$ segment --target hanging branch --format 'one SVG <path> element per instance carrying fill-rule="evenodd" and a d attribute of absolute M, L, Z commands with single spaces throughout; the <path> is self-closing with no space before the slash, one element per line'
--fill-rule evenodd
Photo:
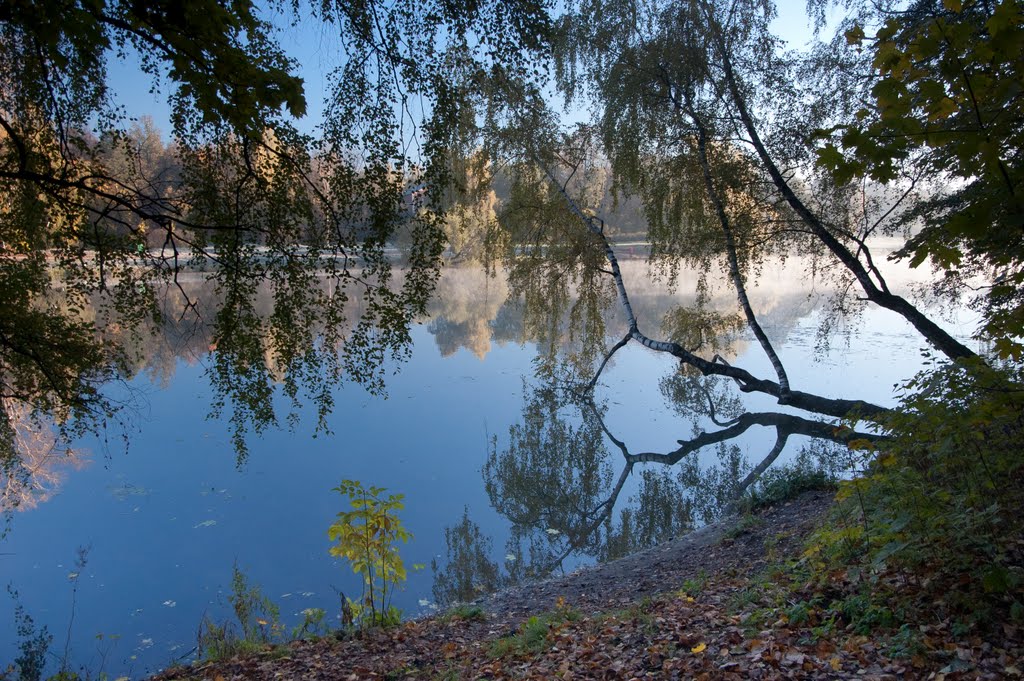
<path fill-rule="evenodd" d="M 706 376 L 715 375 L 735 379 L 742 392 L 755 392 L 773 396 L 781 403 L 824 416 L 844 418 L 852 414 L 867 420 L 876 420 L 891 410 L 866 401 L 832 398 L 784 388 L 775 381 L 759 378 L 742 368 L 707 360 L 687 350 L 677 343 L 652 339 L 640 331 L 624 282 L 615 252 L 604 233 L 602 220 L 584 212 L 568 193 L 564 185 L 557 180 L 548 167 L 535 157 L 538 165 L 563 197 L 570 211 L 578 217 L 586 228 L 602 245 L 618 295 L 619 301 L 626 316 L 628 325 L 628 337 L 653 350 L 669 354 Z M 608 356 L 627 344 L 620 341 Z"/>
<path fill-rule="evenodd" d="M 628 343 L 632 336 L 631 333 L 628 333 L 610 349 L 592 378 L 584 387 L 582 392 L 587 393 L 592 392 L 599 378 L 605 367 L 614 354 Z"/>
<path fill-rule="evenodd" d="M 742 495 L 774 462 L 784 449 L 790 435 L 789 431 L 785 429 L 776 427 L 777 432 L 776 441 L 773 447 L 757 466 L 755 466 L 741 482 L 737 486 L 734 497 L 737 501 Z"/>
<path fill-rule="evenodd" d="M 856 278 L 868 300 L 903 317 L 932 345 L 951 359 L 975 357 L 975 353 L 954 338 L 903 297 L 889 292 L 877 269 L 871 268 L 879 282 L 875 282 L 870 273 L 852 252 L 828 230 L 821 220 L 797 195 L 776 164 L 760 135 L 748 108 L 738 77 L 733 68 L 730 52 L 721 28 L 707 4 L 701 4 L 708 18 L 710 33 L 718 49 L 729 95 L 736 109 L 750 142 L 777 190 L 810 230 Z M 864 249 L 868 248 L 863 244 L 859 244 Z"/>
<path fill-rule="evenodd" d="M 735 241 L 731 224 L 720 193 L 711 172 L 707 143 L 707 130 L 692 108 L 692 103 L 688 100 L 686 106 L 687 113 L 696 124 L 699 158 L 706 190 L 715 210 L 725 241 L 730 276 L 740 305 L 744 313 L 747 323 L 772 365 L 779 380 L 780 392 L 779 404 L 784 404 L 789 390 L 788 376 L 782 363 L 770 341 L 758 321 L 749 300 L 739 266 Z"/>

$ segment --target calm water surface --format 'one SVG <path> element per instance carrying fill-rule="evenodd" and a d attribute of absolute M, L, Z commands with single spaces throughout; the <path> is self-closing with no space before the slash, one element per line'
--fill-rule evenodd
<path fill-rule="evenodd" d="M 331 436 L 312 437 L 310 417 L 293 432 L 273 431 L 251 441 L 249 462 L 237 469 L 226 424 L 206 419 L 212 395 L 201 355 L 179 357 L 165 381 L 152 381 L 144 374 L 112 393 L 143 395 L 127 452 L 117 435 L 80 443 L 89 460 L 81 466 L 57 469 L 63 478 L 49 496 L 14 514 L 7 537 L 0 542 L 0 572 L 32 617 L 54 635 L 53 652 L 62 653 L 70 622 L 76 549 L 88 546 L 86 566 L 78 577 L 70 644 L 75 665 L 135 677 L 191 656 L 201 618 L 225 619 L 233 564 L 278 605 L 288 628 L 300 622 L 303 608 L 322 607 L 334 622 L 340 589 L 354 598 L 360 591 L 356 575 L 329 555 L 326 530 L 345 501 L 331 489 L 346 477 L 405 494 L 404 521 L 416 538 L 401 549 L 407 565 L 445 561 L 445 529 L 459 522 L 464 510 L 492 541 L 491 560 L 502 563 L 511 523 L 492 508 L 480 474 L 494 437 L 498 451 L 508 444 L 510 426 L 519 423 L 537 349 L 530 342 L 516 342 L 516 316 L 501 281 L 489 282 L 476 270 L 446 271 L 434 317 L 413 329 L 414 355 L 388 383 L 388 399 L 374 398 L 355 386 L 338 387 Z M 855 337 L 837 340 L 829 353 L 816 353 L 817 299 L 781 271 L 754 292 L 765 325 L 780 347 L 794 386 L 831 395 L 849 395 L 891 405 L 893 383 L 911 376 L 921 362 L 919 341 L 893 315 L 868 310 Z M 659 379 L 673 371 L 674 362 L 634 345 L 621 352 L 605 375 L 600 395 L 608 406 L 606 425 L 634 451 L 671 451 L 689 431 L 658 388 Z M 432 573 L 430 568 L 414 573 L 394 601 L 408 615 L 432 611 Z M 642 266 L 634 263 L 634 303 L 651 335 L 657 335 L 656 317 L 679 298 L 640 289 Z M 12 598 L 0 594 L 0 661 L 17 656 Z M 746 341 L 736 346 L 736 359 L 763 376 L 772 372 L 755 347 Z M 752 433 L 738 443 L 755 460 L 775 441 L 772 433 Z M 750 408 L 771 408 L 770 400 L 754 400 Z M 584 555 L 570 560 L 569 567 L 589 560 Z M 613 456 L 609 461 L 616 477 L 620 468 Z M 953 326 L 964 335 L 970 326 Z"/>

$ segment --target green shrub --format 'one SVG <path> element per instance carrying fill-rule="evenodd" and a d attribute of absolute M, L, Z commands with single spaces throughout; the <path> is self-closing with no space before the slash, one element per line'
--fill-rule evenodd
<path fill-rule="evenodd" d="M 341 485 L 333 489 L 349 499 L 352 510 L 338 513 L 338 520 L 328 528 L 328 537 L 338 543 L 330 548 L 330 553 L 348 561 L 353 571 L 362 576 L 363 592 L 359 603 L 349 601 L 353 620 L 363 626 L 393 626 L 401 621 L 401 612 L 390 603 L 394 590 L 404 584 L 407 578 L 407 572 L 397 548 L 397 542 L 406 542 L 413 537 L 402 524 L 397 512 L 404 508 L 401 494 L 383 496 L 386 489 L 378 487 L 365 488 L 359 481 L 343 480 Z"/>
<path fill-rule="evenodd" d="M 445 621 L 459 620 L 468 621 L 486 620 L 486 615 L 483 609 L 479 606 L 464 604 L 460 604 L 445 613 L 441 619 Z"/>
<path fill-rule="evenodd" d="M 884 605 L 876 603 L 870 596 L 863 594 L 855 594 L 849 596 L 839 603 L 837 608 L 855 632 L 866 636 L 879 628 L 892 628 L 897 622 L 897 618 L 891 609 Z"/>
<path fill-rule="evenodd" d="M 785 612 L 788 622 L 795 626 L 803 626 L 811 623 L 819 604 L 814 599 L 807 601 L 801 600 L 791 605 Z"/>
<path fill-rule="evenodd" d="M 792 463 L 765 471 L 742 500 L 740 508 L 748 512 L 790 500 L 805 492 L 815 490 L 836 490 L 838 483 L 836 453 L 827 443 L 815 449 L 803 449 Z"/>
<path fill-rule="evenodd" d="M 326 621 L 326 611 L 320 608 L 307 608 L 302 611 L 303 621 L 296 627 L 292 630 L 292 638 L 296 640 L 311 638 L 315 639 L 325 636 L 329 633 L 328 627 Z"/>
<path fill-rule="evenodd" d="M 873 445 L 864 442 L 865 474 L 840 484 L 839 509 L 833 523 L 817 531 L 806 555 L 821 576 L 839 567 L 855 566 L 870 588 L 875 605 L 894 598 L 903 602 L 916 598 L 919 612 L 931 612 L 930 603 L 939 602 L 943 612 L 932 612 L 930 616 L 960 618 L 978 624 L 1012 614 L 1014 605 L 1024 601 L 1020 518 L 1024 508 L 1020 490 L 1024 484 L 1024 385 L 1019 367 L 994 368 L 979 361 L 959 361 L 919 375 L 905 386 L 900 407 L 884 423 L 889 440 Z M 894 626 L 897 618 L 866 608 L 857 628 L 867 631 L 876 626 Z"/>
<path fill-rule="evenodd" d="M 264 649 L 273 644 L 283 642 L 283 628 L 279 620 L 279 609 L 270 599 L 262 595 L 260 588 L 255 585 L 251 586 L 241 570 L 236 564 L 233 568 L 231 595 L 227 598 L 236 617 L 240 633 L 228 622 L 218 623 L 206 616 L 200 625 L 197 637 L 197 646 L 200 657 L 207 660 L 220 660 L 244 653 Z"/>
<path fill-rule="evenodd" d="M 914 628 L 904 623 L 900 628 L 889 640 L 887 648 L 890 656 L 897 658 L 909 658 L 926 653 L 927 649 L 921 639 L 921 634 Z"/>

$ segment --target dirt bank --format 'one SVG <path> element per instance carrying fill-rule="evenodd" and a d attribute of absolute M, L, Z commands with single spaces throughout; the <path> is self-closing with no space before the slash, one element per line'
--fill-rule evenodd
<path fill-rule="evenodd" d="M 516 635 L 527 618 L 560 607 L 586 623 L 596 612 L 621 611 L 654 595 L 677 590 L 688 580 L 704 578 L 710 583 L 724 584 L 760 571 L 768 562 L 795 551 L 809 531 L 820 520 L 832 501 L 830 492 L 811 492 L 752 517 L 727 519 L 629 557 L 537 583 L 505 590 L 478 601 L 485 614 L 469 620 L 439 617 L 408 623 L 394 630 L 374 632 L 340 641 L 333 638 L 315 642 L 300 642 L 246 658 L 167 671 L 155 679 L 264 679 L 543 678 L 554 672 L 546 665 L 509 667 L 494 655 L 495 640 Z M 579 670 L 564 669 L 563 678 L 629 678 L 631 674 L 625 667 L 580 665 Z M 678 676 L 674 673 L 654 678 Z"/>

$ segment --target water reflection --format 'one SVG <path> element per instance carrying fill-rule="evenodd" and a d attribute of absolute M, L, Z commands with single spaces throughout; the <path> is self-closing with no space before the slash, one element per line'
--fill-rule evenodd
<path fill-rule="evenodd" d="M 486 591 L 571 568 L 583 562 L 612 560 L 682 535 L 731 511 L 743 496 L 758 488 L 762 477 L 793 437 L 803 445 L 792 463 L 806 474 L 819 473 L 831 478 L 848 470 L 855 459 L 847 446 L 852 440 L 877 440 L 877 434 L 857 431 L 829 420 L 816 420 L 780 411 L 762 412 L 744 410 L 727 382 L 681 370 L 661 383 L 665 396 L 673 402 L 676 412 L 690 417 L 690 435 L 668 452 L 634 451 L 605 425 L 609 406 L 595 402 L 591 394 L 565 385 L 545 384 L 524 390 L 523 418 L 510 428 L 507 448 L 493 445 L 482 473 L 490 504 L 512 524 L 503 569 L 491 557 L 491 542 L 465 513 L 459 523 L 446 530 L 447 562 L 434 562 L 434 595 L 440 604 L 474 599 Z M 752 463 L 739 445 L 753 428 L 772 432 L 775 439 L 758 437 L 756 442 L 771 442 Z"/>
<path fill-rule="evenodd" d="M 490 556 L 492 552 L 492 541 L 470 517 L 468 506 L 459 521 L 444 531 L 447 559 L 444 565 L 439 565 L 437 558 L 432 559 L 431 568 L 434 574 L 432 592 L 435 602 L 440 605 L 446 606 L 453 603 L 470 601 L 484 594 L 494 592 L 513 581 Z M 514 564 L 517 556 L 510 554 L 505 557 L 506 564 Z"/>
<path fill-rule="evenodd" d="M 358 591 L 354 576 L 329 561 L 324 526 L 338 510 L 328 488 L 347 477 L 407 494 L 408 521 L 417 539 L 408 548 L 409 562 L 434 563 L 435 570 L 412 574 L 398 605 L 410 615 L 429 598 L 441 604 L 589 561 L 609 559 L 679 534 L 712 518 L 771 451 L 786 417 L 765 415 L 728 381 L 707 381 L 675 370 L 675 361 L 630 347 L 610 362 L 592 404 L 582 399 L 564 381 L 532 378 L 539 336 L 521 298 L 509 295 L 509 278 L 470 267 L 445 267 L 429 316 L 413 329 L 416 356 L 388 381 L 390 400 L 372 399 L 357 389 L 328 386 L 337 406 L 329 424 L 336 436 L 312 439 L 315 410 L 303 410 L 296 434 L 271 430 L 254 442 L 253 458 L 242 472 L 234 468 L 228 424 L 205 420 L 212 387 L 203 370 L 223 360 L 205 320 L 218 311 L 217 291 L 200 273 L 181 278 L 186 292 L 166 291 L 165 312 L 151 335 L 143 333 L 129 367 L 130 390 L 150 392 L 130 452 L 66 477 L 62 495 L 48 482 L 50 501 L 17 518 L 3 548 L 5 573 L 52 631 L 66 626 L 65 564 L 75 544 L 93 542 L 96 548 L 84 579 L 74 641 L 88 641 L 99 632 L 124 635 L 123 651 L 151 669 L 191 650 L 201 614 L 224 609 L 225 576 L 236 559 L 298 625 L 306 607 L 338 611 L 331 586 Z M 805 319 L 815 299 L 782 272 L 751 294 L 765 311 L 763 325 L 797 352 L 807 348 L 815 325 Z M 892 353 L 906 338 L 878 324 L 841 361 L 859 352 L 870 358 L 846 370 L 843 381 L 869 380 L 887 387 L 917 353 Z M 679 294 L 653 284 L 642 260 L 624 261 L 636 313 L 650 323 L 696 301 L 685 272 L 679 272 Z M 745 337 L 698 338 L 727 360 L 750 361 Z M 569 355 L 580 345 L 566 334 L 568 310 L 553 313 L 552 347 Z M 729 290 L 707 292 L 704 309 L 727 315 L 735 304 Z M 260 354 L 251 358 L 272 381 L 283 380 L 279 358 Z M 615 341 L 625 324 L 615 308 L 607 311 L 602 342 Z M 820 387 L 821 367 L 794 366 L 793 372 Z M 274 313 L 269 293 L 259 290 L 255 299 L 261 315 Z M 0 622 L 0 641 L 11 649 L 16 636 L 10 622 Z M 796 449 L 809 442 L 805 434 L 786 437 Z M 282 383 L 275 383 L 275 399 L 288 401 Z M 125 333 L 113 322 L 103 333 Z"/>
<path fill-rule="evenodd" d="M 443 357 L 465 348 L 482 359 L 494 344 L 540 342 L 548 337 L 556 349 L 569 350 L 575 341 L 564 333 L 572 307 L 579 304 L 581 291 L 568 286 L 561 301 L 527 310 L 522 295 L 510 296 L 509 274 L 502 270 L 488 272 L 476 265 L 451 265 L 443 268 L 425 323 Z M 220 358 L 211 322 L 224 310 L 225 301 L 215 279 L 205 272 L 182 272 L 174 283 L 155 293 L 162 308 L 158 319 L 139 332 L 131 332 L 112 315 L 95 321 L 105 338 L 124 341 L 130 332 L 133 350 L 121 375 L 127 381 L 144 372 L 159 387 L 173 379 L 178 363 L 215 365 Z M 698 296 L 693 290 L 699 277 L 696 271 L 680 270 L 673 289 L 658 285 L 645 259 L 625 257 L 621 263 L 637 315 L 652 320 L 661 320 L 682 309 L 693 309 Z M 752 290 L 752 297 L 763 310 L 764 326 L 781 342 L 814 309 L 820 295 L 811 295 L 802 283 L 779 278 Z M 273 334 L 274 294 L 271 284 L 263 284 L 252 293 L 252 313 L 264 322 L 256 328 L 263 335 Z M 235 367 L 233 371 L 260 370 L 279 383 L 286 379 L 281 357 L 266 350 L 261 356 L 245 357 L 248 365 Z M 325 278 L 315 284 L 326 299 L 343 298 L 340 320 L 356 320 L 364 310 L 359 296 L 338 296 L 333 281 Z M 725 287 L 713 287 L 700 295 L 702 309 L 728 311 L 734 308 L 734 295 Z M 618 306 L 601 304 L 595 308 L 608 328 L 615 328 L 623 322 Z M 719 354 L 728 359 L 744 352 L 747 340 L 733 332 Z M 562 328 L 551 334 L 552 315 L 560 318 Z M 333 329 L 330 338 L 336 338 L 348 329 Z M 604 343 L 604 337 L 596 337 L 593 342 Z M 403 273 L 395 268 L 399 281 Z M 687 328 L 694 328 L 690 319 Z"/>
<path fill-rule="evenodd" d="M 605 534 L 606 538 L 597 557 L 602 562 L 616 559 L 687 533 L 694 528 L 694 517 L 693 500 L 687 495 L 688 489 L 668 471 L 645 469 L 640 472 L 639 489 L 620 510 L 618 524 L 612 523 L 610 513 L 605 521 Z"/>
<path fill-rule="evenodd" d="M 503 458 L 492 454 L 485 475 L 494 506 L 518 527 L 548 523 L 546 529 L 558 530 L 524 544 L 527 555 L 535 554 L 540 564 L 556 557 L 561 551 L 551 547 L 551 537 L 584 547 L 588 513 L 597 507 L 612 474 L 606 444 L 592 410 L 583 410 L 578 427 L 559 421 L 559 413 L 572 405 L 552 405 L 551 394 L 541 391 L 527 402 L 522 426 L 510 434 L 513 442 Z M 260 386 L 263 379 L 278 384 L 293 401 L 288 423 L 294 423 L 303 409 L 297 386 L 289 381 L 283 359 L 269 352 L 257 357 L 223 356 L 207 322 L 223 310 L 224 302 L 217 282 L 204 272 L 185 273 L 159 294 L 163 311 L 147 330 L 133 335 L 134 351 L 122 369 L 127 380 L 144 373 L 155 386 L 167 387 L 180 367 L 203 364 L 214 379 L 233 383 L 241 407 L 227 403 L 227 409 L 245 408 L 247 392 L 271 399 Z M 500 270 L 492 272 L 473 266 L 448 266 L 443 272 L 425 324 L 443 358 L 464 349 L 483 360 L 495 344 L 535 342 L 548 348 L 558 362 L 573 357 L 582 341 L 568 332 L 580 291 L 567 288 L 562 299 L 528 311 L 524 296 L 510 296 L 509 275 Z M 692 346 L 705 345 L 728 362 L 745 352 L 748 342 L 728 312 L 734 307 L 728 286 L 698 288 L 696 282 L 708 280 L 708 274 L 679 270 L 673 288 L 660 285 L 643 259 L 626 257 L 620 262 L 638 318 L 662 320 L 666 334 Z M 32 508 L 52 497 L 67 472 L 84 464 L 82 453 L 59 448 L 50 428 L 19 403 L 6 398 L 2 405 L 12 432 L 17 434 L 21 460 L 11 456 L 0 471 L 3 509 Z M 742 412 L 738 396 L 724 386 L 684 372 L 674 372 L 661 379 L 660 390 L 674 409 L 697 425 L 701 419 L 720 424 Z M 751 291 L 765 327 L 781 344 L 818 300 L 799 282 L 782 275 Z M 593 342 L 603 348 L 607 337 L 615 337 L 626 328 L 619 306 L 599 306 L 603 321 Z M 267 321 L 274 315 L 272 287 L 264 284 L 253 296 L 253 313 Z M 114 319 L 97 320 L 103 336 L 125 344 L 126 327 Z M 345 300 L 343 318 L 357 319 L 363 314 L 357 296 Z M 329 372 L 310 383 L 311 390 L 328 390 L 334 378 Z M 615 541 L 622 543 L 634 535 L 653 536 L 654 531 L 636 526 Z M 756 425 L 750 415 L 733 426 L 739 431 Z M 331 279 L 318 282 L 330 299 Z M 559 507 L 579 509 L 573 521 Z M 533 457 L 522 454 L 514 465 L 512 453 L 534 451 Z M 652 480 L 647 483 L 650 495 L 659 484 Z M 272 333 L 272 324 L 264 323 L 262 333 Z M 598 555 L 604 551 L 594 544 L 590 553 Z"/>
<path fill-rule="evenodd" d="M 31 411 L 24 403 L 5 397 L 2 401 L 3 418 L 0 422 L 0 426 L 10 434 L 4 439 L 13 443 L 13 455 L 4 457 L 0 464 L 0 511 L 6 513 L 33 509 L 56 494 L 69 471 L 81 469 L 90 462 L 84 450 L 62 447 L 50 419 L 43 415 Z"/>
<path fill-rule="evenodd" d="M 548 387 L 527 391 L 521 422 L 510 427 L 507 449 L 492 448 L 482 472 L 486 491 L 492 507 L 513 525 L 507 551 L 517 557 L 512 572 L 517 578 L 547 573 L 567 555 L 567 550 L 598 551 L 603 539 L 597 530 L 609 505 L 614 503 L 609 496 L 613 478 L 612 462 L 597 409 L 582 409 L 571 392 Z"/>
<path fill-rule="evenodd" d="M 427 327 L 443 357 L 465 348 L 481 359 L 491 350 L 492 344 L 537 342 L 546 334 L 536 313 L 527 316 L 524 298 L 510 295 L 509 275 L 501 270 L 489 272 L 480 267 L 451 265 L 444 269 L 428 309 Z M 193 364 L 218 351 L 210 324 L 204 323 L 224 307 L 215 281 L 201 273 L 182 274 L 176 285 L 161 292 L 162 310 L 160 321 L 136 339 L 138 345 L 128 378 L 145 371 L 157 383 L 172 379 L 178 360 Z M 699 296 L 693 292 L 699 274 L 685 270 L 678 274 L 674 287 L 666 287 L 651 276 L 651 269 L 644 259 L 623 259 L 621 264 L 637 316 L 680 326 L 679 311 L 693 308 Z M 803 283 L 780 277 L 752 290 L 751 295 L 763 310 L 764 326 L 783 343 L 799 322 L 814 310 L 821 296 L 808 291 Z M 726 286 L 711 287 L 700 306 L 711 311 L 730 311 L 734 306 L 734 296 Z M 269 320 L 273 313 L 273 292 L 268 285 L 255 290 L 253 312 L 262 319 Z M 601 309 L 609 337 L 618 337 L 626 326 L 619 307 L 612 305 Z M 730 333 L 719 353 L 728 360 L 745 352 L 748 340 L 735 333 Z M 579 292 L 571 288 L 562 306 L 547 306 L 561 321 L 555 325 L 563 327 Z M 362 312 L 358 296 L 345 298 L 344 318 L 356 320 Z M 270 373 L 281 381 L 282 369 L 274 355 L 261 358 Z M 570 349 L 572 342 L 561 328 L 555 338 L 555 348 Z M 103 326 L 107 334 L 124 333 L 123 328 L 112 319 Z M 319 284 L 330 298 L 331 280 L 320 280 Z M 271 333 L 271 327 L 266 323 L 262 332 Z"/>
<path fill-rule="evenodd" d="M 484 359 L 491 348 L 494 324 L 500 312 L 507 302 L 509 291 L 505 276 L 496 273 L 492 276 L 479 267 L 449 267 L 444 271 L 429 309 L 431 318 L 428 327 L 442 356 L 448 357 L 461 348 L 466 348 L 480 359 Z"/>
<path fill-rule="evenodd" d="M 271 399 L 262 383 L 277 384 L 292 401 L 292 409 L 285 423 L 294 424 L 304 410 L 297 385 L 290 383 L 283 358 L 268 352 L 256 357 L 226 356 L 219 352 L 210 321 L 223 310 L 224 300 L 216 281 L 204 272 L 182 273 L 177 281 L 160 292 L 161 316 L 127 342 L 127 326 L 112 318 L 96 319 L 100 332 L 108 339 L 136 348 L 120 369 L 125 381 L 144 374 L 153 385 L 166 388 L 180 367 L 202 364 L 213 379 L 237 386 L 230 390 L 240 400 L 235 406 L 228 399 L 226 409 L 260 408 L 245 396 Z M 578 291 L 567 289 L 561 305 L 550 304 L 528 313 L 524 297 L 510 296 L 508 273 L 471 266 L 449 266 L 444 269 L 425 324 L 443 358 L 464 349 L 483 360 L 496 344 L 546 343 L 558 361 L 573 355 L 581 341 L 566 332 Z M 726 312 L 734 307 L 729 287 L 710 287 L 701 293 L 702 320 L 718 320 L 708 325 L 698 324 L 692 311 L 697 301 L 696 282 L 708 275 L 680 269 L 672 289 L 660 285 L 643 259 L 626 257 L 621 263 L 638 318 L 660 319 L 671 337 L 673 328 L 684 330 L 688 344 L 708 343 L 727 362 L 744 353 L 748 344 Z M 1 508 L 32 508 L 52 497 L 67 472 L 83 465 L 84 457 L 80 452 L 59 448 L 50 428 L 15 400 L 3 400 L 6 421 L 17 434 L 21 461 L 10 456 L 0 471 L 0 487 L 5 490 Z M 762 311 L 763 325 L 782 343 L 801 320 L 813 310 L 817 300 L 801 284 L 782 276 L 750 292 Z M 604 458 L 595 438 L 574 432 L 544 432 L 538 424 L 538 404 L 527 409 L 533 413 L 515 437 L 537 439 L 554 438 L 546 448 L 553 457 L 563 445 L 577 447 L 577 454 L 567 449 L 568 456 Z M 662 379 L 661 390 L 681 414 L 708 418 L 703 399 L 692 399 L 694 391 L 705 394 L 708 388 L 694 384 L 694 377 L 675 372 Z M 268 283 L 254 292 L 252 312 L 265 321 L 261 333 L 272 334 L 273 290 Z M 618 305 L 600 309 L 604 334 L 592 339 L 602 347 L 606 336 L 614 337 L 626 328 Z M 544 471 L 558 468 L 557 462 L 537 460 L 522 465 L 535 465 L 533 489 L 541 490 Z M 575 493 L 592 496 L 609 474 L 606 462 L 586 488 Z M 343 319 L 358 319 L 363 311 L 356 296 L 345 299 Z M 739 402 L 720 391 L 715 397 L 722 413 L 733 414 Z M 335 377 L 329 371 L 310 383 L 310 391 L 329 390 Z M 535 509 L 509 509 L 509 518 L 524 518 Z M 318 282 L 327 298 L 332 298 L 331 279 Z M 544 541 L 531 549 L 545 556 Z M 543 484 L 558 485 L 568 481 L 552 479 Z M 574 537 L 576 529 L 559 529 Z"/>

